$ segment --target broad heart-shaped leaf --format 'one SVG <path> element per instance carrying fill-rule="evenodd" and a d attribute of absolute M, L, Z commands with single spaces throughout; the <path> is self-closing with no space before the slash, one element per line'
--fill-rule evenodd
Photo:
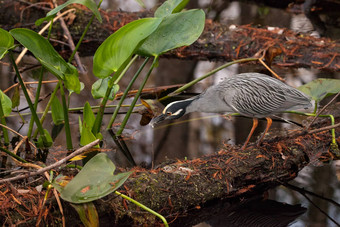
<path fill-rule="evenodd" d="M 31 51 L 36 58 L 40 61 L 42 65 L 46 67 L 49 71 L 60 79 L 64 80 L 65 75 L 70 75 L 74 74 L 74 75 L 78 76 L 78 72 L 75 67 L 70 66 L 57 52 L 49 42 L 43 37 L 37 33 L 31 30 L 22 28 L 11 29 L 10 33 L 14 38 L 30 51 Z"/>
<path fill-rule="evenodd" d="M 105 78 L 114 72 L 115 72 L 125 63 L 129 60 L 134 52 L 149 35 L 154 32 L 161 22 L 163 20 L 160 18 L 145 18 L 138 20 L 134 21 L 124 26 L 118 30 L 113 34 L 106 39 L 99 47 L 95 53 L 93 61 L 93 71 L 95 75 L 99 78 Z"/>
<path fill-rule="evenodd" d="M 321 78 L 312 81 L 306 84 L 299 87 L 298 89 L 308 95 L 314 100 L 315 100 L 319 102 L 326 97 L 337 93 L 340 92 L 340 80 L 338 79 L 331 79 Z"/>
<path fill-rule="evenodd" d="M 13 38 L 10 34 L 10 33 L 5 30 L 0 28 L 0 58 L 1 60 L 12 46 L 13 48 L 14 43 L 14 39 Z"/>
<path fill-rule="evenodd" d="M 8 116 L 12 111 L 12 102 L 10 98 L 4 93 L 3 93 L 1 89 L 0 92 L 0 99 L 3 112 L 4 116 Z"/>
<path fill-rule="evenodd" d="M 81 4 L 85 6 L 91 10 L 96 17 L 100 23 L 102 23 L 102 19 L 100 13 L 96 4 L 93 0 L 70 0 L 64 3 L 65 4 L 60 5 L 49 12 L 47 13 L 46 17 L 39 19 L 34 23 L 38 26 L 40 26 L 44 21 L 49 20 L 54 17 L 60 11 L 69 5 L 74 3 Z"/>
<path fill-rule="evenodd" d="M 154 33 L 151 34 L 144 42 L 137 52 L 142 55 L 151 56 L 158 56 L 172 49 L 180 47 L 189 45 L 196 41 L 203 31 L 205 22 L 205 15 L 203 10 L 199 10 L 195 9 L 170 15 L 164 18 L 162 22 Z"/>
<path fill-rule="evenodd" d="M 93 98 L 97 99 L 102 98 L 104 97 L 108 88 L 108 81 L 111 79 L 108 77 L 106 78 L 97 80 L 95 83 L 93 83 L 91 91 Z M 109 96 L 109 99 L 112 100 L 114 99 L 114 95 L 118 92 L 119 89 L 119 85 L 117 84 L 116 83 L 113 87 Z"/>
<path fill-rule="evenodd" d="M 64 117 L 63 108 L 60 102 L 57 97 L 54 97 L 51 104 L 52 119 L 54 124 L 57 125 L 64 123 Z"/>
<path fill-rule="evenodd" d="M 99 153 L 86 163 L 82 170 L 61 190 L 61 187 L 56 187 L 59 191 L 62 198 L 67 201 L 74 203 L 83 203 L 92 201 L 103 197 L 113 192 L 121 186 L 128 178 L 132 172 L 127 172 L 114 175 L 115 166 L 105 153 Z"/>
<path fill-rule="evenodd" d="M 166 0 L 155 12 L 155 17 L 164 17 L 174 13 L 178 13 L 179 12 L 188 4 L 189 0 Z"/>

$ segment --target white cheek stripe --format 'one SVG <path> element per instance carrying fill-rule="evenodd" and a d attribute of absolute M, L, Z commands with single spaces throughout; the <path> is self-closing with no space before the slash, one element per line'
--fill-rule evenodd
<path fill-rule="evenodd" d="M 172 114 L 172 115 L 176 115 L 175 116 L 180 114 L 183 110 L 184 109 L 179 109 L 179 110 Z"/>
<path fill-rule="evenodd" d="M 163 110 L 162 114 L 166 114 L 166 110 L 172 105 L 179 102 L 183 102 L 181 101 L 174 101 L 176 102 L 169 103 Z M 176 115 L 175 113 L 173 114 Z M 181 109 L 180 111 L 182 111 Z M 177 112 L 179 111 L 176 112 L 178 114 Z"/>

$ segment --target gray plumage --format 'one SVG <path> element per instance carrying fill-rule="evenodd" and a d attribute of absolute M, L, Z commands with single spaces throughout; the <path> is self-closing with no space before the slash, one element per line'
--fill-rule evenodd
<path fill-rule="evenodd" d="M 276 79 L 260 73 L 244 73 L 233 76 L 222 81 L 218 84 L 210 87 L 204 92 L 199 95 L 189 99 L 173 102 L 167 105 L 164 109 L 162 114 L 152 119 L 150 124 L 153 128 L 155 124 L 167 119 L 176 119 L 188 113 L 193 112 L 224 113 L 238 113 L 244 116 L 253 117 L 253 126 L 242 149 L 245 149 L 254 131 L 258 124 L 258 118 L 266 118 L 267 124 L 265 131 L 259 141 L 258 146 L 260 145 L 265 135 L 268 131 L 272 123 L 270 116 L 285 111 L 305 108 L 306 109 L 312 106 L 310 98 L 302 92 Z"/>
<path fill-rule="evenodd" d="M 228 113 L 238 113 L 245 116 L 252 117 L 261 118 L 285 111 L 305 108 L 309 108 L 311 104 L 310 98 L 302 92 L 278 80 L 263 74 L 257 73 L 242 73 L 225 79 L 218 84 L 210 87 L 205 92 L 191 99 L 193 100 L 186 108 L 186 113 L 193 112 Z"/>

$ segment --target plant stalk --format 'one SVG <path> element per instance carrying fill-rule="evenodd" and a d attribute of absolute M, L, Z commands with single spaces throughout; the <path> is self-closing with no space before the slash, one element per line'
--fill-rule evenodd
<path fill-rule="evenodd" d="M 151 74 L 151 73 L 158 63 L 158 57 L 159 56 L 155 57 L 151 66 L 143 81 L 136 94 L 134 100 L 133 100 L 129 109 L 119 129 L 117 133 L 117 136 L 120 136 L 122 133 L 132 112 L 139 97 L 148 79 Z"/>
<path fill-rule="evenodd" d="M 59 80 L 60 93 L 62 98 L 63 112 L 64 113 L 65 129 L 66 138 L 67 148 L 69 150 L 73 150 L 72 139 L 72 137 L 69 123 L 68 110 L 68 106 L 67 106 L 65 94 L 62 82 L 60 81 Z"/>
<path fill-rule="evenodd" d="M 117 107 L 116 107 L 111 119 L 107 127 L 107 131 L 108 130 L 113 127 L 112 126 L 114 122 L 123 103 L 128 93 L 135 81 L 136 80 L 150 58 L 146 58 L 142 65 L 139 67 L 138 71 L 137 71 L 128 85 L 125 90 L 122 97 L 121 98 Z M 117 78 L 116 83 L 118 80 Z"/>

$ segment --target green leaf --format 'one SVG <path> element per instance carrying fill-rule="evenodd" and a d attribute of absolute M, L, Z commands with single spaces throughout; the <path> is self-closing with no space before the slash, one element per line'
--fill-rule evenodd
<path fill-rule="evenodd" d="M 78 174 L 61 190 L 61 187 L 55 182 L 52 183 L 53 187 L 56 184 L 62 198 L 67 201 L 78 204 L 92 201 L 103 197 L 113 192 L 119 188 L 128 178 L 133 172 L 127 172 L 114 175 L 115 166 L 105 153 L 99 153 L 86 163 L 86 164 Z"/>
<path fill-rule="evenodd" d="M 340 92 L 340 80 L 338 79 L 329 79 L 321 78 L 312 81 L 306 84 L 299 87 L 298 89 L 308 95 L 314 100 L 315 100 L 319 102 L 326 97 L 337 93 Z"/>
<path fill-rule="evenodd" d="M 97 211 L 95 205 L 91 202 L 87 203 L 81 204 L 72 204 L 71 202 L 71 205 L 77 212 L 81 220 L 85 227 L 99 227 L 99 220 Z"/>
<path fill-rule="evenodd" d="M 102 98 L 104 97 L 108 88 L 108 83 L 110 79 L 110 77 L 106 77 L 108 78 L 98 80 L 94 83 L 93 83 L 91 91 L 93 98 L 97 99 Z M 116 83 L 113 87 L 109 96 L 109 99 L 112 100 L 114 99 L 114 95 L 118 92 L 119 88 L 119 85 L 117 84 Z"/>
<path fill-rule="evenodd" d="M 18 107 L 20 104 L 20 90 L 19 86 L 16 86 L 14 90 L 14 93 L 13 93 L 11 101 L 12 101 L 12 108 Z"/>
<path fill-rule="evenodd" d="M 4 93 L 2 92 L 4 91 L 0 90 L 0 98 L 3 111 L 4 116 L 8 116 L 12 111 L 12 102 L 10 98 Z"/>
<path fill-rule="evenodd" d="M 86 101 L 83 111 L 83 122 L 84 126 L 89 128 L 91 131 L 95 120 L 95 116 L 93 112 L 89 103 L 87 102 Z"/>
<path fill-rule="evenodd" d="M 155 12 L 155 17 L 164 17 L 174 13 L 178 13 L 179 12 L 188 4 L 189 0 L 167 0 L 169 1 L 165 1 Z"/>
<path fill-rule="evenodd" d="M 91 131 L 92 130 L 88 127 L 85 127 L 85 123 L 83 122 L 81 134 L 80 143 L 81 146 L 84 146 L 96 140 L 97 139 Z M 99 145 L 94 146 L 98 148 L 99 148 Z"/>
<path fill-rule="evenodd" d="M 53 74 L 58 78 L 64 80 L 65 75 L 77 75 L 78 77 L 78 72 L 75 67 L 73 67 L 64 60 L 47 40 L 43 37 L 37 33 L 31 30 L 22 28 L 11 29 L 10 33 L 14 38 L 30 51 L 32 52 L 34 56 L 38 59 L 43 66 L 44 66 Z"/>
<path fill-rule="evenodd" d="M 81 88 L 81 84 L 79 80 L 78 73 L 74 74 L 69 74 L 65 75 L 65 81 L 64 79 L 65 85 L 65 86 L 71 93 L 76 92 L 74 93 L 80 94 Z M 69 65 L 69 67 L 74 68 L 74 71 L 78 71 L 77 70 L 73 65 L 68 63 Z"/>
<path fill-rule="evenodd" d="M 60 102 L 57 97 L 54 97 L 51 104 L 52 118 L 53 121 L 55 125 L 63 124 L 64 122 L 64 117 L 63 108 Z"/>
<path fill-rule="evenodd" d="M 39 19 L 35 22 L 36 26 L 40 26 L 41 24 L 42 23 L 47 20 L 47 21 L 52 19 L 57 13 L 66 7 L 71 4 L 80 4 L 85 6 L 91 10 L 96 17 L 100 23 L 102 23 L 102 19 L 100 13 L 96 4 L 93 0 L 70 0 L 64 3 L 65 4 L 60 5 L 49 12 L 47 14 L 45 18 L 43 18 Z"/>
<path fill-rule="evenodd" d="M 173 14 L 164 18 L 162 22 L 159 26 L 156 31 L 149 36 L 138 50 L 137 53 L 148 56 L 158 56 L 172 49 L 180 47 L 189 45 L 196 41 L 203 31 L 205 22 L 205 15 L 203 10 L 190 10 L 184 12 Z"/>
<path fill-rule="evenodd" d="M 135 51 L 150 34 L 155 31 L 158 26 L 162 20 L 161 18 L 146 18 L 134 21 L 126 25 L 107 38 L 99 47 L 96 52 L 94 56 L 93 63 L 93 71 L 95 75 L 99 78 L 105 78 L 114 72 L 115 72 L 125 63 L 131 58 Z"/>
<path fill-rule="evenodd" d="M 14 44 L 14 40 L 10 33 L 5 30 L 0 28 L 0 59 L 2 59 L 8 51 L 8 50 L 12 48 Z"/>

